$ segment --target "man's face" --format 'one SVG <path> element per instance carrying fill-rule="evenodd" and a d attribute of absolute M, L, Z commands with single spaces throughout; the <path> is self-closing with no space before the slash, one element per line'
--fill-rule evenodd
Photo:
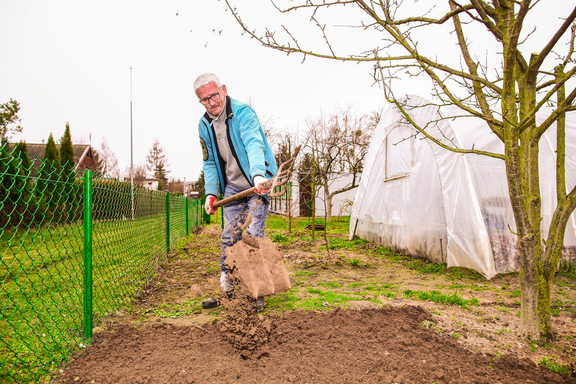
<path fill-rule="evenodd" d="M 197 89 L 197 95 L 200 100 L 202 104 L 210 114 L 217 116 L 219 115 L 223 108 L 226 100 L 227 92 L 226 87 L 224 84 L 221 89 L 218 88 L 215 82 L 210 82 L 209 84 L 204 86 Z M 217 98 L 217 100 L 213 100 Z"/>

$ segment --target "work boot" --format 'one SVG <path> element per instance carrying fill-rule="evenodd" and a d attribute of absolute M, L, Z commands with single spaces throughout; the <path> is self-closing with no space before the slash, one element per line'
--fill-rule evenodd
<path fill-rule="evenodd" d="M 208 309 L 220 306 L 220 300 L 217 298 L 208 298 L 202 302 L 202 308 L 204 309 Z"/>
<path fill-rule="evenodd" d="M 222 292 L 220 296 L 222 298 L 215 298 L 217 297 L 209 298 L 207 299 L 202 302 L 202 308 L 207 309 L 213 308 L 222 305 L 222 303 L 221 299 L 230 300 L 234 298 L 234 290 L 232 287 L 232 289 L 228 291 Z"/>
<path fill-rule="evenodd" d="M 262 296 L 260 296 L 254 301 L 253 306 L 254 310 L 256 313 L 263 312 L 266 306 L 265 298 Z"/>

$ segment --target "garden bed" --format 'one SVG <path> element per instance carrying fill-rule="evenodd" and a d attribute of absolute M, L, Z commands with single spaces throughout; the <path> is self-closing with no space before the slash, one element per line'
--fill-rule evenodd
<path fill-rule="evenodd" d="M 557 275 L 552 286 L 553 324 L 557 335 L 554 341 L 526 340 L 518 335 L 519 286 L 517 273 L 500 275 L 489 281 L 469 270 L 444 266 L 398 254 L 359 239 L 347 241 L 347 222 L 328 225 L 328 233 L 318 232 L 313 240 L 303 224 L 290 234 L 277 225 L 269 224 L 267 235 L 281 247 L 292 285 L 291 291 L 268 297 L 266 311 L 256 315 L 248 307 L 201 309 L 200 301 L 217 292 L 219 272 L 220 228 L 216 225 L 207 226 L 171 255 L 158 274 L 128 310 L 108 319 L 96 329 L 93 344 L 75 355 L 55 381 L 59 383 L 349 383 L 509 383 L 576 383 L 573 372 L 576 359 L 576 284 L 570 272 Z"/>

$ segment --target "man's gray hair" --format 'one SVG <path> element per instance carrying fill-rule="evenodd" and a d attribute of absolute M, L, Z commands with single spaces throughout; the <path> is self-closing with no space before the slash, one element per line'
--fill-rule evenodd
<path fill-rule="evenodd" d="M 223 84 L 222 83 L 218 76 L 212 73 L 204 73 L 200 75 L 199 75 L 195 81 L 193 85 L 194 92 L 197 93 L 197 90 L 202 87 L 207 85 L 212 82 L 214 82 L 218 88 L 221 88 Z"/>

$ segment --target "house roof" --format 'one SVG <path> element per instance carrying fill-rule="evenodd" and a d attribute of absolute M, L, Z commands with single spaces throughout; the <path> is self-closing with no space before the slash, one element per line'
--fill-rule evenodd
<path fill-rule="evenodd" d="M 73 144 L 75 168 L 73 169 L 76 171 L 81 171 L 86 169 L 95 170 L 96 166 L 91 145 L 85 144 Z M 31 174 L 32 177 L 36 177 L 45 152 L 46 144 L 26 143 L 27 153 L 32 165 Z M 7 151 L 11 152 L 14 148 L 16 144 L 14 143 L 8 143 Z M 56 148 L 60 150 L 61 145 L 56 143 Z"/>

